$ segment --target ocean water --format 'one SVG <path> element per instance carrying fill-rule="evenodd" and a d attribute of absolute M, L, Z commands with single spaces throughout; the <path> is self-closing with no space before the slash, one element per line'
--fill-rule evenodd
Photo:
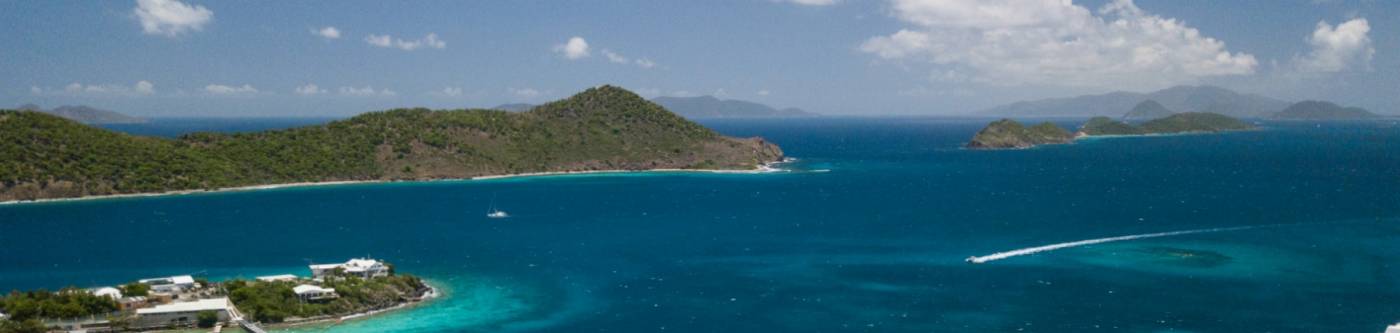
<path fill-rule="evenodd" d="M 159 197 L 0 205 L 0 289 L 105 285 L 159 275 L 196 274 L 216 279 L 283 273 L 308 274 L 304 265 L 366 255 L 395 262 L 400 271 L 424 276 L 445 290 L 445 297 L 405 310 L 347 323 L 280 329 L 289 332 L 1374 332 L 1400 320 L 1400 127 L 1391 121 L 1335 124 L 1265 123 L 1264 130 L 1223 134 L 1091 139 L 1072 144 L 1006 151 L 971 151 L 958 148 L 987 120 L 924 118 L 832 118 L 803 120 L 722 121 L 706 123 L 729 135 L 763 135 L 797 159 L 788 172 L 764 174 L 645 173 L 331 186 Z M 1050 244 L 1137 234 L 1248 226 L 1257 228 L 1108 242 L 969 265 L 963 258 Z M 484 216 L 492 197 L 514 217 L 495 221 Z"/>

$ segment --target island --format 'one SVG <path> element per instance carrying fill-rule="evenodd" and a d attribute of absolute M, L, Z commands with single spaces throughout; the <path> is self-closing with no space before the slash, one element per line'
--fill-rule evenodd
<path fill-rule="evenodd" d="M 146 119 L 131 116 L 113 111 L 100 109 L 83 105 L 71 106 L 73 105 L 65 105 L 50 109 L 44 109 L 37 105 L 33 104 L 26 104 L 18 107 L 17 110 L 26 111 L 32 111 L 46 113 L 80 122 L 86 124 L 94 125 L 105 124 L 127 124 L 146 123 Z"/>
<path fill-rule="evenodd" d="M 1177 113 L 1172 111 L 1154 100 L 1149 99 L 1138 104 L 1123 116 L 1122 120 L 1132 122 L 1163 118 Z"/>
<path fill-rule="evenodd" d="M 1025 127 L 1013 120 L 1003 119 L 993 122 L 978 132 L 966 146 L 967 148 L 987 149 L 1027 148 L 1040 145 L 1069 143 L 1078 138 L 1096 136 L 1156 135 L 1188 133 L 1210 133 L 1253 129 L 1254 126 L 1234 118 L 1220 114 L 1200 112 L 1175 113 L 1163 118 L 1150 120 L 1136 125 L 1102 116 L 1091 118 L 1073 134 L 1051 123 L 1046 122 L 1032 127 Z"/>
<path fill-rule="evenodd" d="M 1043 122 L 1033 126 L 1027 127 L 1016 121 L 1009 119 L 1001 119 L 991 123 L 977 133 L 967 145 L 968 148 L 979 149 L 992 149 L 1025 148 L 1047 144 L 1060 144 L 1072 142 L 1075 137 L 1070 132 L 1050 122 Z"/>
<path fill-rule="evenodd" d="M 257 277 L 251 280 L 237 279 L 215 282 L 187 275 L 142 279 L 121 285 L 87 288 L 68 287 L 55 291 L 42 290 L 14 291 L 0 297 L 0 311 L 6 318 L 0 319 L 0 333 L 20 333 L 78 329 L 109 332 L 143 331 L 157 329 L 206 328 L 238 325 L 256 332 L 266 325 L 286 325 L 350 319 L 405 307 L 437 296 L 436 290 L 416 276 L 395 273 L 393 265 L 376 259 L 356 258 L 342 263 L 310 265 L 310 278 L 289 274 Z"/>
<path fill-rule="evenodd" d="M 702 170 L 755 170 L 784 159 L 781 148 L 761 138 L 732 138 L 685 119 L 625 89 L 604 85 L 519 113 L 483 109 L 435 111 L 426 109 L 399 109 L 368 113 L 323 125 L 239 134 L 193 133 L 174 139 L 134 136 L 93 127 L 48 114 L 29 111 L 0 111 L 0 202 L 107 195 L 210 190 L 264 185 L 331 182 L 459 179 L 495 175 L 612 170 L 633 171 L 667 169 Z"/>
<path fill-rule="evenodd" d="M 756 118 L 804 118 L 817 117 L 821 115 L 796 108 L 777 108 L 767 105 L 750 101 L 721 99 L 713 96 L 681 97 L 672 97 L 664 96 L 653 99 L 653 101 L 680 115 L 689 119 Z"/>
<path fill-rule="evenodd" d="M 1381 116 L 1365 109 L 1357 107 L 1343 107 L 1331 102 L 1321 101 L 1303 101 L 1294 104 L 1275 114 L 1272 118 L 1282 120 L 1354 120 L 1379 118 Z"/>

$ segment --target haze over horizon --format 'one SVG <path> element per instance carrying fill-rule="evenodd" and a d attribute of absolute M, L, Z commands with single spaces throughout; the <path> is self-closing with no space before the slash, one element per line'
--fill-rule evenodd
<path fill-rule="evenodd" d="M 462 108 L 551 101 L 599 84 L 617 84 L 647 97 L 712 95 L 828 114 L 859 115 L 896 114 L 958 115 L 1021 100 L 1123 91 L 1145 92 L 1180 85 L 1210 85 L 1292 101 L 1318 98 L 1394 115 L 1400 100 L 1400 28 L 1400 3 L 1381 1 L 1238 1 L 1234 2 L 1001 0 L 813 0 L 709 2 L 556 2 L 388 3 L 353 1 L 330 6 L 308 3 L 261 3 L 256 6 L 196 0 L 140 0 L 107 2 L 9 2 L 0 17 L 11 33 L 0 36 L 0 74 L 12 78 L 0 85 L 0 106 L 84 104 L 142 117 L 340 117 L 394 107 Z"/>

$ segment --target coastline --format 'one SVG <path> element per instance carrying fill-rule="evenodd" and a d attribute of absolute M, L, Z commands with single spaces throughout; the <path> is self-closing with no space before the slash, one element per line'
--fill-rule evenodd
<path fill-rule="evenodd" d="M 494 180 L 533 177 L 571 175 L 639 173 L 697 173 L 720 174 L 757 174 L 781 172 L 786 170 L 777 168 L 773 166 L 792 162 L 797 159 L 785 157 L 782 161 L 764 163 L 753 169 L 655 169 L 633 170 L 621 169 L 605 170 L 565 171 L 537 172 L 480 176 L 466 178 L 449 178 L 422 180 L 371 180 L 347 181 L 303 182 L 255 185 L 206 190 L 181 190 L 161 192 L 100 195 L 65 198 L 48 198 L 44 199 L 0 201 L 0 206 L 112 199 L 153 197 L 251 191 L 291 188 L 367 184 L 393 183 L 436 182 Z"/>
<path fill-rule="evenodd" d="M 263 325 L 269 328 L 284 328 L 319 325 L 337 325 L 346 321 L 368 319 L 378 315 L 414 307 L 436 299 L 442 296 L 441 290 L 426 281 L 425 282 L 428 286 L 428 290 L 419 296 L 417 300 L 399 304 L 391 307 L 349 314 L 348 315 L 309 319 L 293 322 L 288 322 Z"/>

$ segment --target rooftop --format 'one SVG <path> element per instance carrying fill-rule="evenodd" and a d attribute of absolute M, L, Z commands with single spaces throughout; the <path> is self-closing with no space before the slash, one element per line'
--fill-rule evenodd
<path fill-rule="evenodd" d="M 255 279 L 266 282 L 277 281 L 290 281 L 295 280 L 298 278 L 296 275 L 288 274 L 283 274 L 279 275 L 260 276 Z"/>
<path fill-rule="evenodd" d="M 168 284 L 193 284 L 194 280 L 192 276 L 188 275 L 183 275 L 177 276 L 158 278 L 141 279 L 138 282 L 146 284 L 163 285 Z"/>
<path fill-rule="evenodd" d="M 136 314 L 153 314 L 166 313 L 187 312 L 210 311 L 226 310 L 229 306 L 229 302 L 227 298 L 213 298 L 187 302 L 180 302 L 160 305 L 150 308 L 138 309 Z"/>

